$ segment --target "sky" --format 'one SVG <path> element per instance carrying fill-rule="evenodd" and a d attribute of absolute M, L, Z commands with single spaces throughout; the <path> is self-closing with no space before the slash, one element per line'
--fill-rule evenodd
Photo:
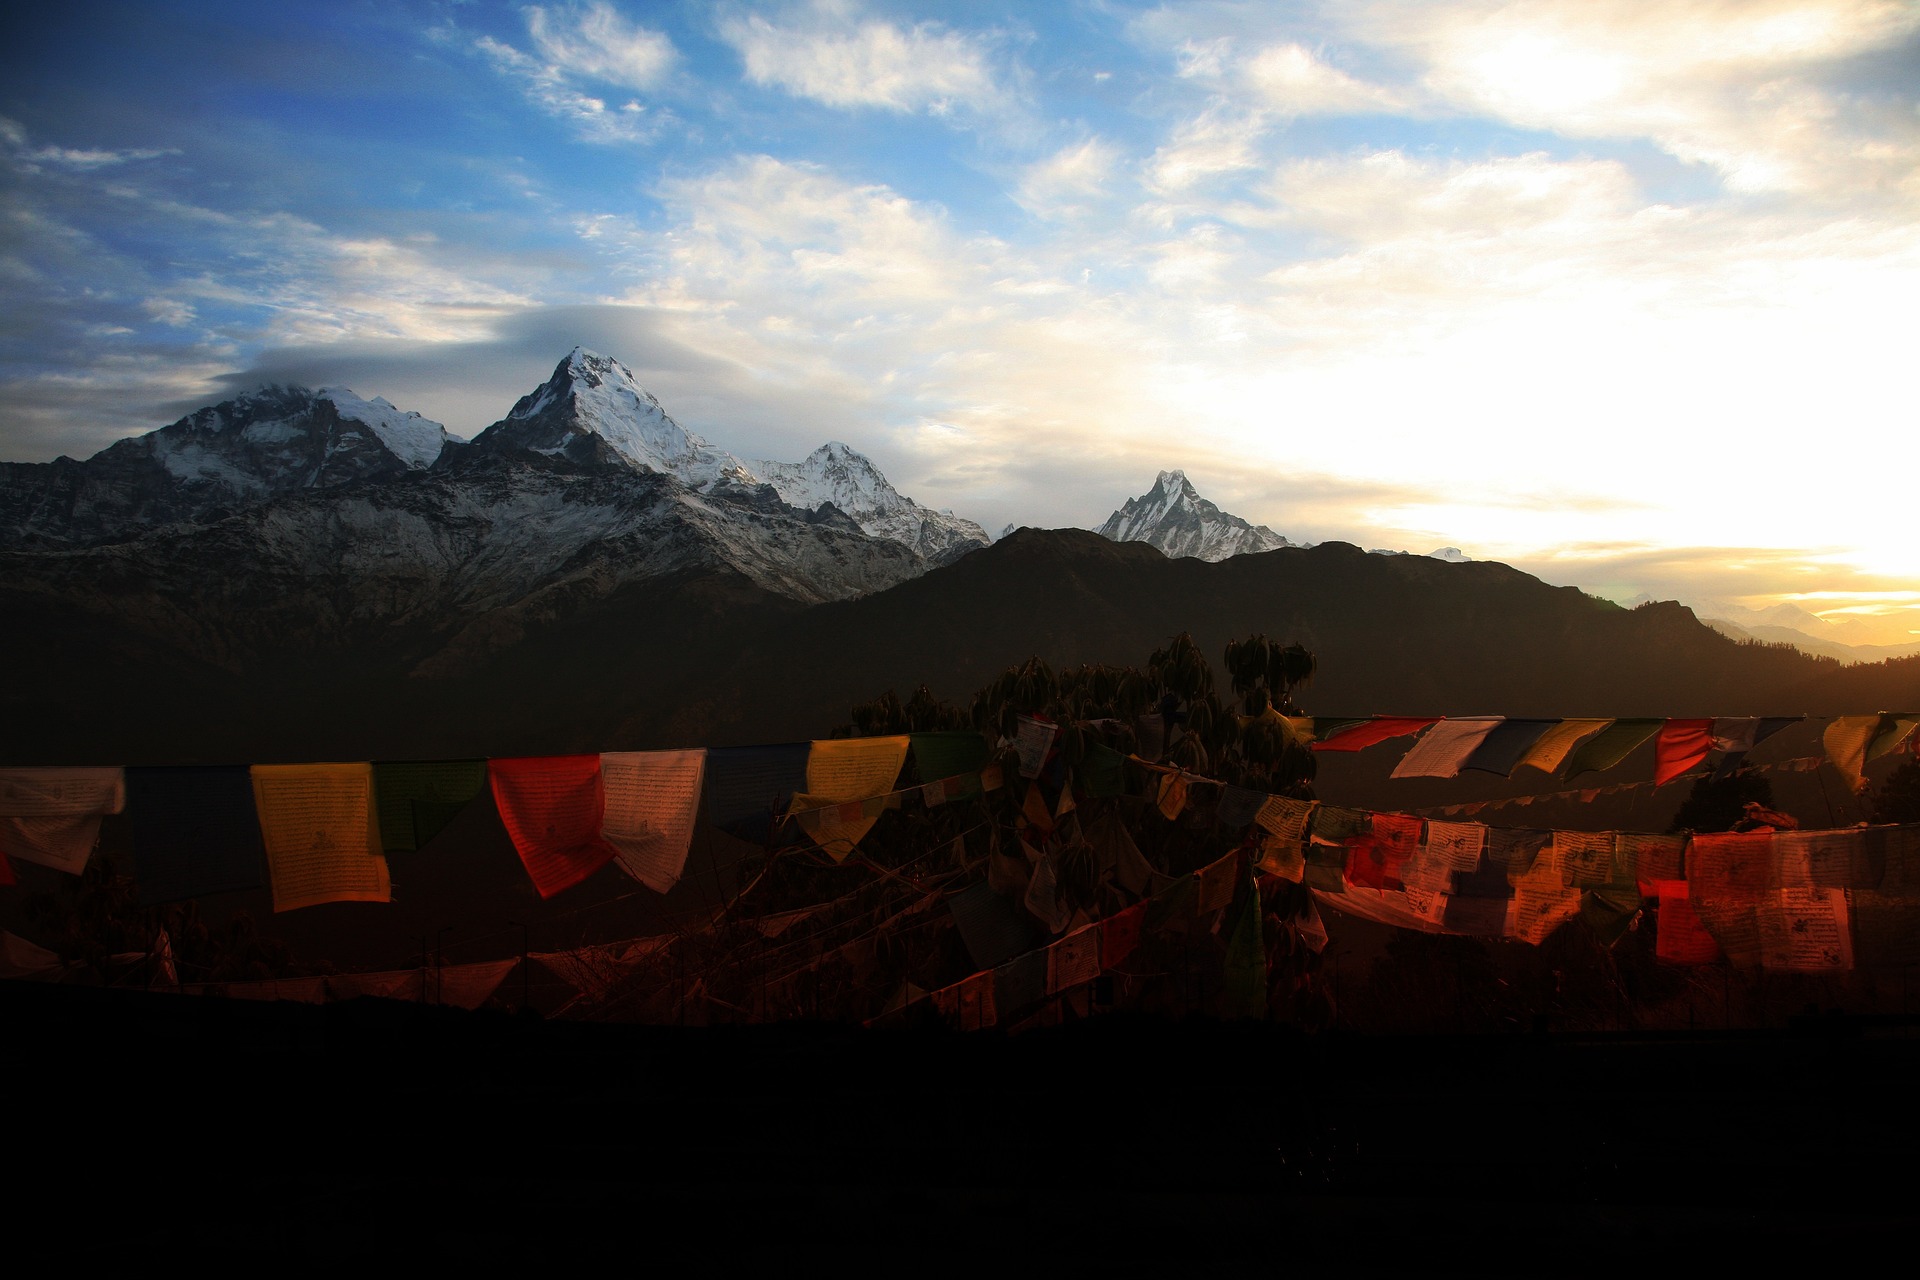
<path fill-rule="evenodd" d="M 1916 459 L 1915 299 L 1920 299 L 1920 4 L 1866 0 L 1076 4 L 97 4 L 77 1 L 0 17 L 0 461 L 79 457 L 263 382 L 345 386 L 477 434 L 580 344 L 623 360 L 682 424 L 741 456 L 796 459 L 830 438 L 869 454 L 904 493 L 985 525 L 1091 526 L 1174 467 L 1223 508 L 1294 538 L 1426 551 L 1446 544 L 1602 595 L 1754 608 L 1793 603 L 1880 644 L 1920 637 L 1920 543 L 1906 498 Z"/>

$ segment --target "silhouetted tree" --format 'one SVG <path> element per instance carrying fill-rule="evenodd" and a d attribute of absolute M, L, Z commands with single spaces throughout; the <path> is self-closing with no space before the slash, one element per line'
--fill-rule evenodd
<path fill-rule="evenodd" d="M 1920 822 L 1920 759 L 1913 759 L 1904 763 L 1891 774 L 1872 798 L 1872 809 L 1875 821 L 1885 823 L 1909 823 Z"/>
<path fill-rule="evenodd" d="M 1696 781 L 1688 797 L 1681 805 L 1668 831 L 1718 832 L 1731 831 L 1746 815 L 1746 804 L 1754 802 L 1767 809 L 1772 809 L 1773 797 L 1770 782 L 1762 775 L 1746 768 L 1722 778 L 1707 775 Z"/>

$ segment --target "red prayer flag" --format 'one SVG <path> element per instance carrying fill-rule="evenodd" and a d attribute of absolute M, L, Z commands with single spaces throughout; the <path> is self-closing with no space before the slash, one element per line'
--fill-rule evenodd
<path fill-rule="evenodd" d="M 1100 945 L 1103 968 L 1112 970 L 1125 961 L 1137 947 L 1142 933 L 1147 904 L 1142 901 L 1101 921 Z"/>
<path fill-rule="evenodd" d="M 1337 731 L 1324 740 L 1311 743 L 1311 749 L 1315 751 L 1357 751 L 1395 737 L 1411 734 L 1438 722 L 1441 717 L 1376 717 L 1354 727 Z"/>
<path fill-rule="evenodd" d="M 1671 963 L 1689 965 L 1711 964 L 1721 958 L 1721 948 L 1711 933 L 1704 927 L 1690 900 L 1688 883 L 1685 879 L 1663 880 L 1654 880 L 1647 886 L 1653 890 L 1659 902 L 1656 930 L 1656 957 Z"/>
<path fill-rule="evenodd" d="M 1350 851 L 1347 862 L 1346 877 L 1349 882 L 1385 890 L 1402 888 L 1401 868 L 1419 847 L 1423 823 L 1422 819 L 1407 815 L 1373 814 L 1368 833 L 1350 839 L 1346 842 Z"/>
<path fill-rule="evenodd" d="M 1668 719 L 1660 731 L 1656 746 L 1655 784 L 1661 785 L 1685 773 L 1704 760 L 1713 747 L 1713 719 Z"/>
<path fill-rule="evenodd" d="M 542 898 L 548 898 L 584 880 L 614 857 L 615 849 L 601 835 L 604 801 L 599 754 L 489 760 L 489 780 L 499 813 L 515 847 Z"/>

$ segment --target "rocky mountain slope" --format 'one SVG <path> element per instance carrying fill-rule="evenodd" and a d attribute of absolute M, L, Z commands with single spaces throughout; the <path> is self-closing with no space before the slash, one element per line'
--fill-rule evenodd
<path fill-rule="evenodd" d="M 620 361 L 578 347 L 559 363 L 549 381 L 516 403 L 508 415 L 475 438 L 476 449 L 529 451 L 671 475 L 694 490 L 710 492 L 767 486 L 782 503 L 812 512 L 829 503 L 871 536 L 897 541 L 932 563 L 945 563 L 991 541 L 980 526 L 946 512 L 930 510 L 899 494 L 869 459 L 839 441 L 825 444 L 799 463 L 747 460 L 720 449 L 678 424 Z"/>
<path fill-rule="evenodd" d="M 1253 525 L 1201 497 L 1182 471 L 1161 471 L 1147 494 L 1126 500 L 1095 532 L 1116 542 L 1144 542 L 1173 558 L 1188 557 L 1215 562 L 1237 555 L 1299 545 L 1263 526 Z"/>
<path fill-rule="evenodd" d="M 118 442 L 83 462 L 64 457 L 47 464 L 0 464 L 0 545 L 22 548 L 57 548 L 123 540 L 168 524 L 208 524 L 243 508 L 286 495 L 350 484 L 428 469 L 457 438 L 440 424 L 395 407 L 381 397 L 365 401 L 349 390 L 270 386 L 193 413 L 162 429 Z"/>

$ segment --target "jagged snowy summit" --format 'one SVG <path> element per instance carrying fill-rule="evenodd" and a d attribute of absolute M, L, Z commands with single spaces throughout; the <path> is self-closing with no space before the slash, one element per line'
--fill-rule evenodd
<path fill-rule="evenodd" d="M 1217 562 L 1239 554 L 1310 545 L 1292 541 L 1262 525 L 1254 525 L 1225 511 L 1200 496 L 1181 470 L 1162 470 L 1149 493 L 1129 500 L 1095 531 L 1115 541 L 1142 541 L 1154 546 L 1170 557 L 1191 557 Z"/>
<path fill-rule="evenodd" d="M 870 535 L 900 542 L 934 563 L 945 562 L 991 541 L 981 526 L 946 512 L 931 510 L 900 494 L 870 460 L 844 443 L 830 440 L 797 463 L 742 459 L 679 425 L 619 360 L 577 346 L 555 369 L 552 378 L 517 403 L 507 417 L 481 433 L 474 443 L 481 448 L 515 448 L 565 456 L 584 463 L 609 463 L 670 475 L 700 493 L 736 485 L 768 485 L 788 506 L 813 511 L 829 503 Z"/>

